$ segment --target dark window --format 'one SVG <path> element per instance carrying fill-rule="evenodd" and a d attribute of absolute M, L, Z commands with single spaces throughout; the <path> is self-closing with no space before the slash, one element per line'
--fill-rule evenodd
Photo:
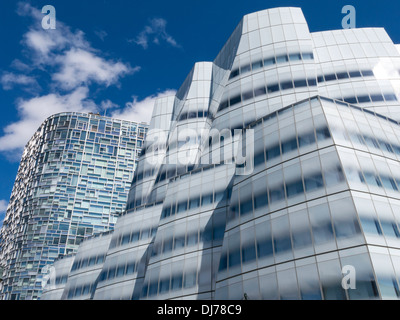
<path fill-rule="evenodd" d="M 276 59 L 276 60 L 278 64 L 280 63 L 284 63 L 289 61 L 288 56 L 286 55 L 281 55 L 283 56 L 278 56 Z"/>
<path fill-rule="evenodd" d="M 390 190 L 390 189 L 393 190 L 398 191 L 397 187 L 394 180 L 390 177 L 382 177 L 381 175 L 381 179 L 383 187 Z"/>
<path fill-rule="evenodd" d="M 297 150 L 297 143 L 296 138 L 290 140 L 282 143 L 282 153 L 286 153 L 295 150 Z"/>
<path fill-rule="evenodd" d="M 192 287 L 196 285 L 196 274 L 194 273 L 186 273 L 184 279 L 184 288 L 188 288 Z"/>
<path fill-rule="evenodd" d="M 372 96 L 371 94 L 371 99 L 373 102 L 377 102 L 382 101 L 384 100 L 382 95 L 380 94 L 373 94 Z"/>
<path fill-rule="evenodd" d="M 120 277 L 124 275 L 125 271 L 125 265 L 121 265 L 123 266 L 118 266 L 116 277 Z"/>
<path fill-rule="evenodd" d="M 323 187 L 323 181 L 322 174 L 320 173 L 318 173 L 311 176 L 305 177 L 304 179 L 304 183 L 306 191 L 312 191 L 319 188 Z"/>
<path fill-rule="evenodd" d="M 317 79 L 318 83 L 324 82 L 324 80 L 323 76 L 318 76 Z"/>
<path fill-rule="evenodd" d="M 363 76 L 374 76 L 373 71 L 371 70 L 362 70 L 361 72 Z"/>
<path fill-rule="evenodd" d="M 274 237 L 274 248 L 276 253 L 282 253 L 291 250 L 291 241 L 289 235 L 280 235 L 276 237 Z"/>
<path fill-rule="evenodd" d="M 331 81 L 336 80 L 336 75 L 334 74 L 328 74 L 326 75 L 325 76 L 325 81 Z"/>
<path fill-rule="evenodd" d="M 268 205 L 268 200 L 267 193 L 263 193 L 254 197 L 254 205 L 255 209 L 257 209 L 265 207 Z"/>
<path fill-rule="evenodd" d="M 289 54 L 289 57 L 290 61 L 297 61 L 301 60 L 301 55 L 298 53 L 294 54 Z"/>
<path fill-rule="evenodd" d="M 163 248 L 162 252 L 165 253 L 172 251 L 172 239 L 165 239 L 163 243 Z"/>
<path fill-rule="evenodd" d="M 369 96 L 365 96 L 367 95 L 363 96 L 358 96 L 357 98 L 359 103 L 365 103 L 370 102 L 370 100 Z"/>
<path fill-rule="evenodd" d="M 187 201 L 183 201 L 185 202 L 181 202 L 178 204 L 178 208 L 177 213 L 181 213 L 187 210 Z"/>
<path fill-rule="evenodd" d="M 188 234 L 186 240 L 187 247 L 188 246 L 193 246 L 197 244 L 198 242 L 198 235 L 197 233 L 195 234 Z"/>
<path fill-rule="evenodd" d="M 304 78 L 303 80 L 296 80 L 294 81 L 294 85 L 296 88 L 303 87 L 307 87 L 307 82 Z"/>
<path fill-rule="evenodd" d="M 321 128 L 316 130 L 317 141 L 318 140 L 320 141 L 330 138 L 330 135 L 329 130 L 326 126 L 325 128 Z"/>
<path fill-rule="evenodd" d="M 343 100 L 348 103 L 353 104 L 353 103 L 357 103 L 357 99 L 354 97 L 346 97 L 348 98 L 344 98 Z"/>
<path fill-rule="evenodd" d="M 126 270 L 126 274 L 129 275 L 134 273 L 135 269 L 135 264 L 136 263 L 132 262 L 128 264 Z"/>
<path fill-rule="evenodd" d="M 252 67 L 253 71 L 259 69 L 263 67 L 262 61 L 257 61 L 252 63 Z"/>
<path fill-rule="evenodd" d="M 189 205 L 189 209 L 198 208 L 200 205 L 200 199 L 198 198 L 193 198 L 195 199 L 190 199 Z"/>
<path fill-rule="evenodd" d="M 96 264 L 100 264 L 103 263 L 104 259 L 104 256 L 102 255 L 98 256 L 97 259 Z"/>
<path fill-rule="evenodd" d="M 266 150 L 266 157 L 267 161 L 269 160 L 277 157 L 280 156 L 280 146 L 278 145 L 273 147 L 272 147 Z"/>
<path fill-rule="evenodd" d="M 240 71 L 241 74 L 246 73 L 251 71 L 251 69 L 250 65 L 243 65 L 245 66 L 241 66 Z"/>
<path fill-rule="evenodd" d="M 301 147 L 309 145 L 315 143 L 315 136 L 313 131 L 312 133 L 304 134 L 298 136 L 299 145 L 300 149 Z"/>
<path fill-rule="evenodd" d="M 276 63 L 276 61 L 274 57 L 266 59 L 264 59 L 264 66 L 267 66 L 272 65 Z"/>
<path fill-rule="evenodd" d="M 253 210 L 252 199 L 247 199 L 249 200 L 241 201 L 240 206 L 240 216 L 245 215 L 252 212 Z"/>
<path fill-rule="evenodd" d="M 248 245 L 242 248 L 242 259 L 243 263 L 254 261 L 256 258 L 256 250 L 254 244 L 254 243 L 250 245 Z"/>
<path fill-rule="evenodd" d="M 397 101 L 397 98 L 395 94 L 384 94 L 384 97 L 386 101 Z"/>
<path fill-rule="evenodd" d="M 162 293 L 168 292 L 169 291 L 170 281 L 169 279 L 162 279 L 164 280 L 160 280 L 160 284 L 159 291 L 160 295 Z"/>
<path fill-rule="evenodd" d="M 243 92 L 242 95 L 242 100 L 248 100 L 252 98 L 253 98 L 253 91 L 251 90 L 252 91 Z"/>
<path fill-rule="evenodd" d="M 230 106 L 234 106 L 233 105 L 241 102 L 241 96 L 239 95 L 235 96 L 230 98 Z"/>
<path fill-rule="evenodd" d="M 356 77 L 361 77 L 361 73 L 358 71 L 350 71 L 349 74 L 351 78 Z"/>
<path fill-rule="evenodd" d="M 255 155 L 254 160 L 254 165 L 256 166 L 262 163 L 264 163 L 265 159 L 264 161 L 264 151 L 262 151 L 262 152 Z"/>
<path fill-rule="evenodd" d="M 227 108 L 228 108 L 228 101 L 222 101 L 220 105 L 218 111 L 221 111 Z"/>
<path fill-rule="evenodd" d="M 269 198 L 271 203 L 276 202 L 274 201 L 279 201 L 283 199 L 284 199 L 284 193 L 283 186 L 281 186 L 279 187 L 274 189 L 270 189 L 269 192 Z"/>
<path fill-rule="evenodd" d="M 198 118 L 197 117 L 197 113 L 195 112 L 189 112 L 188 119 Z"/>
<path fill-rule="evenodd" d="M 121 245 L 124 245 L 130 242 L 130 234 L 125 234 L 122 239 Z"/>
<path fill-rule="evenodd" d="M 178 290 L 182 288 L 183 281 L 182 280 L 182 275 L 176 275 L 171 278 L 171 290 Z"/>
<path fill-rule="evenodd" d="M 212 193 L 211 195 L 206 195 L 208 194 L 202 196 L 202 201 L 201 205 L 203 206 L 211 204 L 213 201 L 213 197 Z"/>
<path fill-rule="evenodd" d="M 342 73 L 337 73 L 337 79 L 345 79 L 349 78 L 349 76 L 347 72 L 340 72 Z"/>
<path fill-rule="evenodd" d="M 138 232 L 136 232 L 132 234 L 131 241 L 134 242 L 138 241 L 139 239 L 139 237 L 140 233 Z"/>
<path fill-rule="evenodd" d="M 275 85 L 269 85 L 267 88 L 268 93 L 276 92 L 279 91 L 279 85 L 277 84 L 273 84 Z"/>
<path fill-rule="evenodd" d="M 310 60 L 314 59 L 313 53 L 302 53 L 302 56 L 304 60 Z"/>
<path fill-rule="evenodd" d="M 178 249 L 184 247 L 185 245 L 185 240 L 184 236 L 178 236 L 180 237 L 175 237 L 174 242 L 174 249 Z"/>
<path fill-rule="evenodd" d="M 274 253 L 273 252 L 272 242 L 271 238 L 267 238 L 269 239 L 264 239 L 260 241 L 257 241 L 257 254 L 259 258 L 270 256 Z"/>
<path fill-rule="evenodd" d="M 229 253 L 229 257 L 228 261 L 229 263 L 229 267 L 233 267 L 239 265 L 240 265 L 240 252 L 239 250 L 235 250 Z"/>
<path fill-rule="evenodd" d="M 158 282 L 153 283 L 155 282 L 152 283 L 150 284 L 149 289 L 149 296 L 152 296 L 157 295 L 158 287 Z"/>
<path fill-rule="evenodd" d="M 308 78 L 310 79 L 307 79 L 309 87 L 310 86 L 316 86 L 317 84 L 317 83 L 316 79 L 312 78 Z"/>
<path fill-rule="evenodd" d="M 238 76 L 239 74 L 239 69 L 235 69 L 231 71 L 229 79 L 231 79 Z"/>
<path fill-rule="evenodd" d="M 293 88 L 293 82 L 291 81 L 285 81 L 287 82 L 282 82 L 280 85 L 282 90 L 285 90 Z"/>
<path fill-rule="evenodd" d="M 116 270 L 114 266 L 112 269 L 111 267 L 108 271 L 108 275 L 107 279 L 112 279 L 116 276 L 115 275 Z"/>
<path fill-rule="evenodd" d="M 383 233 L 379 223 L 376 219 L 372 219 L 368 218 L 360 217 L 361 224 L 363 229 L 365 233 L 368 233 L 378 235 L 382 235 Z"/>
<path fill-rule="evenodd" d="M 255 97 L 266 94 L 266 90 L 264 86 L 262 87 L 256 88 L 254 91 L 254 95 Z"/>
<path fill-rule="evenodd" d="M 286 183 L 286 194 L 288 198 L 295 196 L 301 193 L 303 193 L 304 189 L 303 188 L 303 184 L 301 180 L 299 181 L 292 182 L 290 183 Z"/>
<path fill-rule="evenodd" d="M 226 254 L 222 254 L 221 258 L 220 259 L 219 271 L 222 271 L 227 269 L 227 256 Z"/>

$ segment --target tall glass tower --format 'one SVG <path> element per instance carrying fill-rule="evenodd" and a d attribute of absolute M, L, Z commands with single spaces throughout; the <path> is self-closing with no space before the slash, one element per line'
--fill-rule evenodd
<path fill-rule="evenodd" d="M 4 269 L 2 299 L 36 299 L 40 297 L 42 286 L 42 269 L 56 258 L 76 251 L 83 238 L 113 229 L 118 216 L 124 209 L 137 160 L 148 126 L 144 124 L 113 119 L 94 114 L 70 113 L 61 113 L 49 117 L 39 128 L 25 147 L 0 235 L 0 263 Z"/>
<path fill-rule="evenodd" d="M 124 214 L 119 217 L 111 236 L 109 247 L 97 278 L 82 277 L 65 286 L 64 299 L 244 299 L 400 299 L 400 97 L 400 54 L 383 28 L 348 29 L 310 33 L 300 8 L 276 8 L 245 15 L 214 61 L 196 63 L 175 96 L 159 99 L 155 105 L 148 135 L 138 163 Z M 88 269 L 86 261 L 80 256 L 74 268 Z M 84 247 L 88 260 L 98 249 L 93 241 L 93 254 Z"/>

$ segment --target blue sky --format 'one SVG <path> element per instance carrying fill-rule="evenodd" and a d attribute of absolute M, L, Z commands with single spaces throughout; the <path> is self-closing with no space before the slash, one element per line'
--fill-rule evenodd
<path fill-rule="evenodd" d="M 400 14 L 400 1 L 261 1 L 257 0 L 235 1 L 219 0 L 185 1 L 69 0 L 23 1 L 1 0 L 0 5 L 0 104 L 2 108 L 0 124 L 0 221 L 2 220 L 18 168 L 22 148 L 43 120 L 49 115 L 63 111 L 97 111 L 120 118 L 133 118 L 140 121 L 149 119 L 154 99 L 159 96 L 171 94 L 178 89 L 195 62 L 213 60 L 243 15 L 256 11 L 279 6 L 290 6 L 301 7 L 309 24 L 310 32 L 341 28 L 342 7 L 348 3 L 356 8 L 356 27 L 384 27 L 395 43 L 400 43 L 400 31 L 398 25 Z M 43 30 L 41 26 L 41 8 L 48 3 L 56 8 L 57 30 Z"/>

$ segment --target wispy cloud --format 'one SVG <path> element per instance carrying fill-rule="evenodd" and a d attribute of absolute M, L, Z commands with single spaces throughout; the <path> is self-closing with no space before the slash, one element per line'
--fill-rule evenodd
<path fill-rule="evenodd" d="M 159 18 L 154 18 L 149 21 L 149 24 L 133 39 L 128 40 L 129 42 L 133 42 L 143 47 L 143 49 L 147 49 L 149 45 L 149 41 L 155 44 L 160 44 L 162 40 L 174 47 L 181 47 L 173 37 L 166 32 L 166 28 L 167 22 L 165 19 Z"/>
<path fill-rule="evenodd" d="M 57 21 L 57 29 L 53 30 L 43 30 L 37 19 L 42 16 L 39 11 L 27 4 L 20 5 L 19 14 L 28 15 L 35 19 L 34 23 L 24 35 L 23 39 L 23 43 L 31 59 L 31 64 L 37 68 L 50 72 L 54 81 L 54 85 L 64 89 L 71 90 L 83 84 L 88 85 L 92 83 L 109 85 L 117 83 L 120 78 L 138 71 L 140 67 L 132 67 L 127 63 L 105 59 L 100 56 L 100 51 L 93 48 L 85 38 L 85 34 L 80 30 L 72 32 L 70 28 L 60 21 Z"/>
<path fill-rule="evenodd" d="M 102 30 L 95 30 L 94 32 L 97 37 L 102 41 L 106 40 L 105 39 L 108 35 L 108 33 L 106 31 Z"/>
<path fill-rule="evenodd" d="M 6 200 L 0 200 L 0 214 L 4 214 L 5 213 L 7 209 L 8 203 Z"/>
<path fill-rule="evenodd" d="M 4 90 L 9 90 L 13 89 L 13 87 L 17 85 L 20 86 L 38 86 L 36 79 L 34 77 L 25 75 L 26 74 L 19 74 L 8 72 L 4 72 L 1 77 L 0 81 Z"/>

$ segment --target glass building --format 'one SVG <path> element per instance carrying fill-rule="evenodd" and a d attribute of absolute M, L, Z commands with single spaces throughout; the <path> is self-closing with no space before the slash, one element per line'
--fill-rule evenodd
<path fill-rule="evenodd" d="M 245 15 L 214 61 L 196 63 L 175 96 L 157 99 L 145 144 L 141 152 L 124 213 L 117 220 L 102 267 L 95 281 L 89 276 L 65 288 L 63 299 L 82 299 L 94 299 L 398 299 L 400 295 L 400 99 L 399 90 L 400 51 L 382 28 L 348 29 L 310 33 L 300 8 L 276 8 Z M 88 251 L 86 260 L 95 255 Z"/>
<path fill-rule="evenodd" d="M 126 121 L 118 120 L 94 114 L 72 113 L 60 113 L 50 117 L 44 122 L 26 145 L 17 175 L 0 235 L 0 263 L 4 268 L 2 276 L 3 280 L 2 299 L 39 299 L 42 289 L 43 267 L 53 263 L 55 259 L 75 252 L 84 238 L 114 229 L 118 215 L 124 210 L 138 155 L 140 151 L 149 125 Z"/>

